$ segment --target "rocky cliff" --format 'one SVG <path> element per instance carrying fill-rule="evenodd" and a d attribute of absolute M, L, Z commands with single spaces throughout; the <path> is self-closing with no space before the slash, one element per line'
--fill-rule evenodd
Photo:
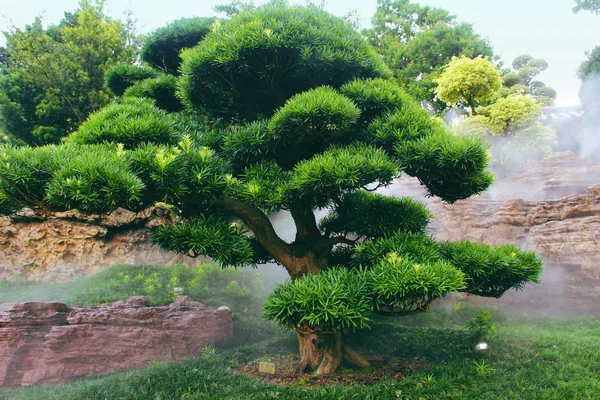
<path fill-rule="evenodd" d="M 578 158 L 573 153 L 556 153 L 553 158 L 529 163 L 526 171 L 508 176 L 485 193 L 451 205 L 436 199 L 425 199 L 423 189 L 412 179 L 403 180 L 388 190 L 395 195 L 406 195 L 424 198 L 435 217 L 431 225 L 437 240 L 467 240 L 493 244 L 512 243 L 526 250 L 534 251 L 546 261 L 541 285 L 530 285 L 522 292 L 509 292 L 500 300 L 489 301 L 500 304 L 519 303 L 519 310 L 531 310 L 537 314 L 554 315 L 558 314 L 575 315 L 600 312 L 600 164 Z"/>
<path fill-rule="evenodd" d="M 180 295 L 173 304 L 165 307 L 151 307 L 146 297 L 134 297 L 128 300 L 105 304 L 98 307 L 69 307 L 62 303 L 41 303 L 35 302 L 15 304 L 11 309 L 0 313 L 0 387 L 58 383 L 82 376 L 107 374 L 118 370 L 147 367 L 149 361 L 179 360 L 200 353 L 202 349 L 211 344 L 223 344 L 232 338 L 232 312 L 226 307 L 210 311 L 203 305 Z"/>
<path fill-rule="evenodd" d="M 26 209 L 11 217 L 0 217 L 0 279 L 12 279 L 17 276 L 31 280 L 68 281 L 84 275 L 99 271 L 116 264 L 164 264 L 175 258 L 174 254 L 165 252 L 150 243 L 150 229 L 170 217 L 165 209 L 153 208 L 137 213 L 119 209 L 107 216 L 84 216 L 74 212 L 58 213 L 44 217 L 38 216 Z"/>

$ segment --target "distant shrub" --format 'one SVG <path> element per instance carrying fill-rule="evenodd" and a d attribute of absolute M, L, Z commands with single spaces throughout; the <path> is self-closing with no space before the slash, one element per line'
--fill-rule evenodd
<path fill-rule="evenodd" d="M 264 296 L 263 282 L 260 274 L 253 271 L 243 271 L 232 269 L 222 269 L 217 266 L 209 264 L 191 267 L 179 264 L 164 266 L 146 266 L 124 265 L 111 268 L 83 280 L 79 288 L 64 301 L 72 305 L 82 305 L 95 306 L 104 303 L 126 299 L 132 296 L 147 296 L 153 306 L 166 305 L 174 301 L 176 294 L 174 288 L 179 287 L 183 289 L 183 294 L 212 308 L 223 306 L 227 306 L 237 314 L 259 314 Z"/>
<path fill-rule="evenodd" d="M 155 78 L 144 79 L 136 83 L 125 90 L 124 96 L 129 97 L 136 97 L 152 99 L 157 107 L 168 112 L 177 112 L 182 110 L 183 106 L 181 102 L 176 95 L 176 86 L 177 80 L 175 76 L 162 74 Z"/>
<path fill-rule="evenodd" d="M 144 142 L 159 144 L 167 144 L 176 142 L 177 135 L 173 128 L 173 121 L 166 112 L 157 108 L 148 99 L 132 98 L 127 98 L 122 101 L 114 103 L 91 115 L 80 127 L 77 131 L 69 136 L 67 140 L 80 144 L 89 144 L 109 142 L 114 143 L 122 143 L 125 147 L 130 148 Z"/>
<path fill-rule="evenodd" d="M 173 21 L 168 25 L 158 29 L 148 36 L 142 47 L 141 56 L 142 60 L 170 74 L 178 74 L 179 65 L 181 61 L 179 55 L 180 51 L 185 48 L 193 47 L 201 41 L 210 30 L 215 18 L 196 18 L 183 18 Z"/>
<path fill-rule="evenodd" d="M 123 63 L 112 66 L 105 72 L 105 89 L 115 96 L 122 96 L 127 88 L 128 88 L 137 82 L 145 79 L 157 77 L 158 72 L 151 68 Z"/>

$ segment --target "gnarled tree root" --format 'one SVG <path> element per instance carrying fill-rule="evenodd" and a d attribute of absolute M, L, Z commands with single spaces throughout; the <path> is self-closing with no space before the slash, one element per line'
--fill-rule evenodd
<path fill-rule="evenodd" d="M 340 365 L 343 360 L 362 368 L 371 364 L 361 355 L 349 347 L 343 340 L 343 335 L 339 332 L 334 332 L 304 331 L 297 329 L 296 332 L 299 343 L 300 357 L 300 361 L 297 366 L 295 372 L 300 373 L 311 371 L 318 375 L 326 375 L 334 373 Z"/>

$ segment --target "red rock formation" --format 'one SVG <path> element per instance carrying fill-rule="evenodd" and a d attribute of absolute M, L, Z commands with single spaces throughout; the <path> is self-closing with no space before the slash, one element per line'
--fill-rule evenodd
<path fill-rule="evenodd" d="M 174 303 L 165 307 L 151 307 L 146 297 L 133 297 L 128 300 L 105 304 L 98 307 L 69 307 L 61 303 L 39 303 L 35 302 L 16 304 L 10 309 L 0 314 L 0 386 L 23 386 L 64 382 L 77 377 L 106 374 L 119 370 L 146 367 L 149 361 L 179 360 L 199 352 L 209 344 L 223 344 L 232 338 L 232 313 L 229 309 L 209 310 L 200 303 L 192 301 L 186 296 L 179 296 Z"/>

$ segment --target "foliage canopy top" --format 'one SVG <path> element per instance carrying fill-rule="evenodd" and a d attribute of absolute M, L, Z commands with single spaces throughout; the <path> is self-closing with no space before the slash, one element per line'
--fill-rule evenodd
<path fill-rule="evenodd" d="M 379 56 L 350 25 L 314 6 L 304 8 L 275 5 L 236 15 L 228 22 L 214 25 L 212 30 L 199 45 L 182 53 L 182 68 L 181 95 L 188 106 L 198 109 L 213 118 L 223 118 L 227 120 L 248 121 L 269 116 L 289 98 L 293 95 L 321 85 L 326 85 L 336 88 L 355 78 L 389 77 L 390 73 Z"/>

